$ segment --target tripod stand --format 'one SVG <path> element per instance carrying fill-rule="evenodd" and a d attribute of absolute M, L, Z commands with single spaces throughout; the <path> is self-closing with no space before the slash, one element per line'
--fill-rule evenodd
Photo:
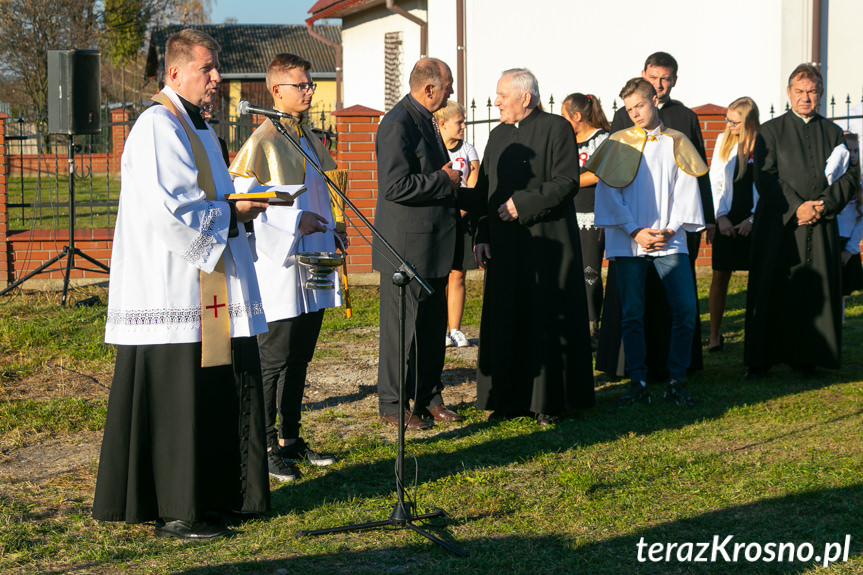
<path fill-rule="evenodd" d="M 394 273 L 392 281 L 399 289 L 399 406 L 398 433 L 398 450 L 396 464 L 396 481 L 397 503 L 387 519 L 376 521 L 308 531 L 297 531 L 297 536 L 327 534 L 390 526 L 395 527 L 408 528 L 461 557 L 467 557 L 468 553 L 446 542 L 415 525 L 413 521 L 435 517 L 445 517 L 445 512 L 439 509 L 425 514 L 413 515 L 404 501 L 404 485 L 405 407 L 404 403 L 405 391 L 405 360 L 406 286 L 412 281 L 409 273 L 403 268 Z"/>
<path fill-rule="evenodd" d="M 1 291 L 0 296 L 4 295 L 8 292 L 32 277 L 43 272 L 52 271 L 47 268 L 66 257 L 63 290 L 61 301 L 61 305 L 66 305 L 71 269 L 77 269 L 108 273 L 109 267 L 86 254 L 76 247 L 74 235 L 75 227 L 75 193 L 74 136 L 70 134 L 68 138 L 68 185 L 69 221 L 68 225 L 69 237 L 68 244 L 55 256 L 31 272 L 16 281 Z M 74 260 L 76 254 L 102 269 L 83 268 L 76 266 Z"/>
<path fill-rule="evenodd" d="M 392 282 L 398 287 L 399 301 L 399 398 L 398 449 L 396 463 L 396 485 L 397 503 L 387 519 L 383 520 L 308 531 L 297 531 L 297 536 L 318 535 L 388 526 L 408 528 L 461 557 L 468 557 L 467 553 L 414 525 L 414 521 L 434 517 L 442 517 L 446 514 L 440 509 L 427 514 L 413 515 L 405 501 L 404 493 L 405 407 L 406 347 L 405 343 L 406 305 L 406 287 L 414 278 L 424 291 L 430 294 L 434 291 L 431 287 L 380 233 L 327 175 L 318 164 L 287 132 L 278 119 L 270 117 L 275 129 L 305 158 L 307 166 L 311 165 L 344 202 L 360 219 L 401 265 L 393 275 Z M 241 102 L 237 109 L 243 109 L 245 102 Z"/>

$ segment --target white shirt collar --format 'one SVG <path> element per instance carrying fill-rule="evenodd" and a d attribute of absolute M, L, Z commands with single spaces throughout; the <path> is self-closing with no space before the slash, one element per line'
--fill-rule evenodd
<path fill-rule="evenodd" d="M 792 109 L 791 111 L 806 124 L 807 124 L 814 118 L 814 114 L 808 118 L 806 118 L 802 116 Z"/>

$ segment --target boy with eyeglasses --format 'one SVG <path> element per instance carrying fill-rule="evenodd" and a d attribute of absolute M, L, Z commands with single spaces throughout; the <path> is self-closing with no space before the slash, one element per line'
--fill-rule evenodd
<path fill-rule="evenodd" d="M 254 227 L 257 256 L 256 267 L 269 332 L 258 336 L 262 369 L 270 475 L 280 481 L 293 481 L 296 477 L 295 470 L 288 464 L 288 460 L 304 460 L 313 465 L 329 465 L 335 462 L 334 456 L 314 452 L 300 436 L 301 408 L 308 364 L 312 358 L 326 308 L 341 306 L 341 291 L 305 289 L 305 271 L 298 262 L 299 252 L 336 252 L 336 234 L 345 242 L 344 233 L 335 231 L 327 184 L 319 174 L 268 119 L 257 128 L 238 153 L 230 168 L 237 193 L 260 192 L 274 186 L 289 184 L 304 184 L 308 191 L 296 197 L 293 206 L 275 206 Z M 335 169 L 336 165 L 319 138 L 312 133 L 304 116 L 310 107 L 316 86 L 309 76 L 310 62 L 298 56 L 284 53 L 276 55 L 267 70 L 266 81 L 276 109 L 291 116 L 279 120 L 289 135 L 325 170 Z M 341 285 L 337 276 L 333 284 Z"/>

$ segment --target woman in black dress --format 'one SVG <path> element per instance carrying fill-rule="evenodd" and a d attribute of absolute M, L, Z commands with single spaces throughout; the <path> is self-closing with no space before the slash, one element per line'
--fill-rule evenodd
<path fill-rule="evenodd" d="M 604 246 L 601 230 L 594 226 L 594 191 L 598 179 L 594 174 L 584 169 L 584 165 L 596 149 L 608 138 L 610 126 L 597 97 L 591 94 L 573 93 L 566 97 L 561 108 L 562 115 L 571 125 L 575 133 L 579 155 L 579 190 L 574 199 L 580 239 L 585 281 L 588 300 L 588 310 L 592 346 L 595 351 L 599 333 L 599 324 L 603 302 L 602 265 Z"/>
<path fill-rule="evenodd" d="M 713 273 L 709 296 L 710 326 L 709 352 L 721 351 L 724 346 L 724 339 L 721 333 L 721 324 L 726 304 L 729 281 L 734 270 L 749 270 L 750 236 L 758 195 L 753 182 L 753 165 L 752 152 L 759 125 L 759 114 L 757 106 L 751 98 L 743 97 L 731 102 L 726 113 L 726 128 L 716 141 L 710 169 L 710 178 L 718 233 L 714 237 L 712 249 L 712 261 Z"/>

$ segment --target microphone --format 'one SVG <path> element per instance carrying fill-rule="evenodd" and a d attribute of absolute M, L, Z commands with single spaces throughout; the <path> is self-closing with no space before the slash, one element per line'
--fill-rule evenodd
<path fill-rule="evenodd" d="M 275 109 L 258 107 L 251 104 L 248 101 L 242 100 L 237 104 L 237 111 L 239 115 L 252 114 L 256 114 L 269 117 L 278 118 L 284 118 L 291 117 L 290 114 L 285 113 Z"/>

